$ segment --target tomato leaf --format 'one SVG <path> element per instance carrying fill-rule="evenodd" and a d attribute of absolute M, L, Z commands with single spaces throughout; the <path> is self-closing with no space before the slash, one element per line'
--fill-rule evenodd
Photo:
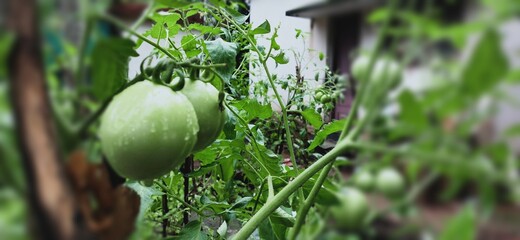
<path fill-rule="evenodd" d="M 197 43 L 198 41 L 196 37 L 192 35 L 185 35 L 181 40 L 181 45 L 187 57 L 190 58 L 197 56 L 202 51 L 198 48 L 197 47 Z"/>
<path fill-rule="evenodd" d="M 346 121 L 347 120 L 343 119 L 341 120 L 337 120 L 332 122 L 325 125 L 324 126 L 316 135 L 308 148 L 309 151 L 311 151 L 324 142 L 324 141 L 330 134 L 342 131 L 344 127 Z"/>
<path fill-rule="evenodd" d="M 501 44 L 501 37 L 495 30 L 489 30 L 482 36 L 479 42 L 475 47 L 469 61 L 462 74 L 462 81 L 461 91 L 471 96 L 476 97 L 485 92 L 496 85 L 501 79 L 505 77 L 508 72 L 508 62 L 502 51 Z"/>
<path fill-rule="evenodd" d="M 315 109 L 310 109 L 310 108 L 301 112 L 302 115 L 307 122 L 312 125 L 315 129 L 319 129 L 323 124 L 321 115 L 317 113 Z"/>
<path fill-rule="evenodd" d="M 134 44 L 131 40 L 119 38 L 107 38 L 98 41 L 94 47 L 92 54 L 92 67 L 93 91 L 94 95 L 99 99 L 105 99 L 111 95 L 121 86 L 125 83 L 128 77 L 128 67 L 129 57 L 134 56 L 134 57 L 139 55 L 134 49 Z"/>
<path fill-rule="evenodd" d="M 412 92 L 408 90 L 404 90 L 398 98 L 400 106 L 400 113 L 399 117 L 404 126 L 406 126 L 406 130 L 413 133 L 418 132 L 425 130 L 428 126 L 428 120 L 422 108 L 421 104 Z"/>
<path fill-rule="evenodd" d="M 469 240 L 476 239 L 476 223 L 475 214 L 472 208 L 468 207 L 463 208 L 458 214 L 449 220 L 446 224 L 440 236 L 439 240 Z"/>
<path fill-rule="evenodd" d="M 278 54 L 272 57 L 275 61 L 277 65 L 279 64 L 283 65 L 289 63 L 289 59 L 285 56 L 285 52 L 279 52 Z"/>
<path fill-rule="evenodd" d="M 256 28 L 250 32 L 253 35 L 262 34 L 266 34 L 270 32 L 271 31 L 271 27 L 269 22 L 266 19 L 263 23 Z"/>
<path fill-rule="evenodd" d="M 127 183 L 126 186 L 135 191 L 140 197 L 140 207 L 138 216 L 137 221 L 145 220 L 144 219 L 144 215 L 152 205 L 154 200 L 153 200 L 152 196 L 155 196 L 163 194 L 163 193 L 159 191 L 152 187 L 147 187 L 140 184 L 134 181 L 134 182 Z"/>
<path fill-rule="evenodd" d="M 214 64 L 223 63 L 227 66 L 223 67 L 216 68 L 217 73 L 219 73 L 225 82 L 229 83 L 231 77 L 236 66 L 236 62 L 237 50 L 238 46 L 234 43 L 227 42 L 220 38 L 213 41 L 205 41 L 206 48 Z"/>
<path fill-rule="evenodd" d="M 178 236 L 173 239 L 184 240 L 204 240 L 208 239 L 208 237 L 205 233 L 201 231 L 202 223 L 199 221 L 193 221 L 189 223 L 183 228 Z"/>

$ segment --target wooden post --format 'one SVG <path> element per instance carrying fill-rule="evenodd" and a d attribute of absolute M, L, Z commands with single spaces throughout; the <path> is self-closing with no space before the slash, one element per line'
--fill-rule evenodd
<path fill-rule="evenodd" d="M 28 188 L 28 199 L 31 223 L 30 227 L 33 237 L 41 239 L 83 239 L 88 238 L 88 234 L 80 230 L 82 224 L 76 206 L 73 193 L 64 170 L 55 135 L 51 111 L 45 83 L 45 72 L 43 67 L 41 46 L 37 22 L 37 6 L 35 0 L 10 0 L 9 5 L 9 12 L 8 23 L 16 38 L 15 43 L 10 54 L 8 63 L 11 97 L 14 109 L 19 145 L 21 151 Z"/>

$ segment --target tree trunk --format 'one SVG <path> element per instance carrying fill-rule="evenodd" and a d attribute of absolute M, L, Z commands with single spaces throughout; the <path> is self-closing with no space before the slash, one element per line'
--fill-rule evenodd
<path fill-rule="evenodd" d="M 9 75 L 11 90 L 11 97 L 13 105 L 19 144 L 21 151 L 28 188 L 28 198 L 31 223 L 30 227 L 34 237 L 42 239 L 81 239 L 91 238 L 83 230 L 80 216 L 74 200 L 74 196 L 63 167 L 57 144 L 45 82 L 45 72 L 43 67 L 41 46 L 37 21 L 37 8 L 35 0 L 10 0 L 9 5 L 9 14 L 8 23 L 17 38 L 9 56 Z"/>

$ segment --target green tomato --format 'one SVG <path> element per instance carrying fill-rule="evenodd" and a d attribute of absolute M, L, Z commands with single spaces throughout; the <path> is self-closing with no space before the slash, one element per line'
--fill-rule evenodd
<path fill-rule="evenodd" d="M 197 140 L 197 134 L 199 130 L 196 113 L 191 103 L 183 94 L 172 91 L 170 88 L 147 81 L 142 81 L 129 87 L 114 98 L 102 116 L 99 134 L 102 149 L 113 169 L 120 175 L 127 178 L 137 180 L 147 180 L 159 177 L 178 167 L 191 152 Z"/>
<path fill-rule="evenodd" d="M 365 54 L 358 56 L 353 62 L 351 66 L 351 70 L 352 76 L 357 79 L 356 80 L 360 81 L 364 80 L 363 79 L 367 74 L 370 61 L 369 57 Z"/>
<path fill-rule="evenodd" d="M 376 60 L 372 69 L 372 73 L 370 74 L 370 78 L 375 84 L 380 83 L 384 81 L 392 81 L 391 85 L 395 85 L 401 77 L 402 72 L 397 62 L 394 61 L 388 58 L 381 58 Z M 359 56 L 353 61 L 351 68 L 352 75 L 359 81 L 363 81 L 368 74 L 370 59 L 368 55 L 364 54 Z"/>
<path fill-rule="evenodd" d="M 389 85 L 395 85 L 396 81 L 397 83 L 401 77 L 401 71 L 399 65 L 394 61 L 388 58 L 381 58 L 376 61 L 371 78 L 372 79 L 374 79 L 375 84 L 380 83 L 382 83 L 386 81 L 390 81 L 393 82 Z"/>
<path fill-rule="evenodd" d="M 401 174 L 396 170 L 392 168 L 386 168 L 381 170 L 380 170 L 376 177 L 376 189 L 387 197 L 392 198 L 398 197 L 403 194 L 405 186 L 405 182 Z"/>
<path fill-rule="evenodd" d="M 193 153 L 199 151 L 205 148 L 214 142 L 222 130 L 226 119 L 226 114 L 224 110 L 219 107 L 219 91 L 212 85 L 199 80 L 194 80 L 186 79 L 184 88 L 180 92 L 186 96 L 194 107 L 197 116 L 199 129 L 197 136 L 197 141 L 193 149 Z"/>
<path fill-rule="evenodd" d="M 331 100 L 332 100 L 330 95 L 329 94 L 325 94 L 321 97 L 320 101 L 323 105 L 324 104 L 331 102 Z"/>
<path fill-rule="evenodd" d="M 353 181 L 355 185 L 356 186 L 363 190 L 368 192 L 374 189 L 375 181 L 373 174 L 366 170 L 361 170 L 357 172 L 356 172 L 353 178 Z"/>
<path fill-rule="evenodd" d="M 349 187 L 342 188 L 337 195 L 339 201 L 339 205 L 331 207 L 331 212 L 333 217 L 336 222 L 337 226 L 342 229 L 358 229 L 362 227 L 364 223 L 369 212 L 369 207 L 368 202 L 364 193 L 357 189 Z"/>
<path fill-rule="evenodd" d="M 323 92 L 319 91 L 318 90 L 315 94 L 314 99 L 317 101 L 321 101 L 321 99 L 323 96 Z"/>

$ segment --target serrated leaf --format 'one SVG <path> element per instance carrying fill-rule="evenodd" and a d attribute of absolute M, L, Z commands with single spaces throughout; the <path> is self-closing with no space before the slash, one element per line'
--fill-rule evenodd
<path fill-rule="evenodd" d="M 144 215 L 148 210 L 151 206 L 153 202 L 152 196 L 157 195 L 162 195 L 163 193 L 159 191 L 152 187 L 147 187 L 140 184 L 136 182 L 129 182 L 131 183 L 126 183 L 126 186 L 135 191 L 140 197 L 140 207 L 138 216 L 137 221 L 145 220 L 144 219 Z"/>
<path fill-rule="evenodd" d="M 248 122 L 256 118 L 262 119 L 266 119 L 272 116 L 273 112 L 270 104 L 261 105 L 256 99 L 244 99 L 233 103 L 233 106 L 241 110 L 240 112 L 245 114 L 244 118 L 246 122 Z"/>
<path fill-rule="evenodd" d="M 138 54 L 134 49 L 134 44 L 131 40 L 119 38 L 107 38 L 98 41 L 94 47 L 92 54 L 92 68 L 93 92 L 98 99 L 105 99 L 110 96 L 120 87 L 126 82 L 128 75 L 128 67 L 129 57 L 134 56 L 138 56 Z"/>
<path fill-rule="evenodd" d="M 271 32 L 271 28 L 270 24 L 266 19 L 265 21 L 253 30 L 251 32 L 252 35 L 262 34 L 266 34 Z"/>
<path fill-rule="evenodd" d="M 221 76 L 226 83 L 229 83 L 231 77 L 235 69 L 236 65 L 237 48 L 238 48 L 237 44 L 233 43 L 227 42 L 220 38 L 213 41 L 205 41 L 206 48 L 210 56 L 212 61 L 214 64 L 221 63 L 227 64 L 223 67 L 216 68 L 216 70 Z"/>
<path fill-rule="evenodd" d="M 272 57 L 275 61 L 277 65 L 279 64 L 283 65 L 289 63 L 289 59 L 285 56 L 285 52 L 279 52 L 277 55 Z"/>
<path fill-rule="evenodd" d="M 344 127 L 346 121 L 347 120 L 343 119 L 341 120 L 337 120 L 327 124 L 323 126 L 323 127 L 316 135 L 308 148 L 309 151 L 311 151 L 324 142 L 324 141 L 330 134 L 342 131 Z"/>
<path fill-rule="evenodd" d="M 197 56 L 199 53 L 200 55 L 201 50 L 197 48 L 197 45 L 198 41 L 196 37 L 192 35 L 185 35 L 181 40 L 181 45 L 187 57 L 190 58 Z"/>
<path fill-rule="evenodd" d="M 317 113 L 315 109 L 313 109 L 309 108 L 301 112 L 301 114 L 308 123 L 312 125 L 315 129 L 319 129 L 323 124 L 321 115 Z"/>
<path fill-rule="evenodd" d="M 208 237 L 205 233 L 201 231 L 202 223 L 199 221 L 193 221 L 189 223 L 183 228 L 178 236 L 173 239 L 184 240 L 204 240 L 208 239 Z"/>

